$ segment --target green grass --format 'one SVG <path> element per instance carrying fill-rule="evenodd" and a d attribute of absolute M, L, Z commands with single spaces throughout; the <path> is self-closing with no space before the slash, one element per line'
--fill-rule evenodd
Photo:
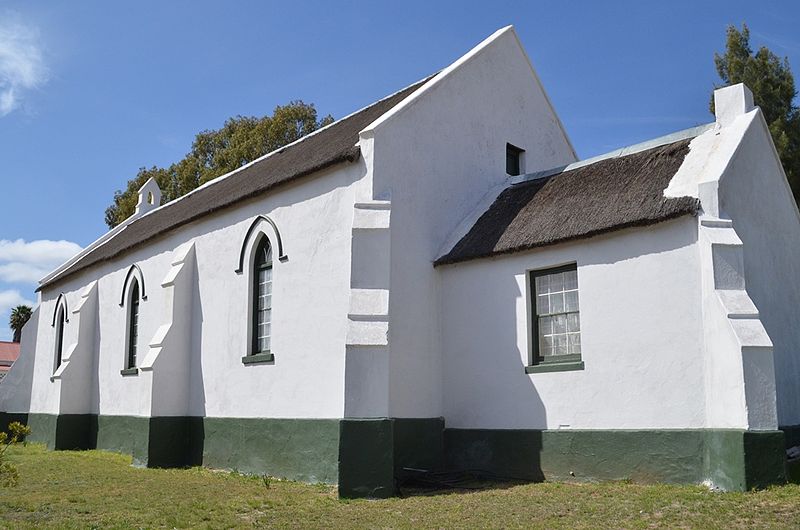
<path fill-rule="evenodd" d="M 12 448 L 11 460 L 18 466 L 21 478 L 18 488 L 0 488 L 0 526 L 7 528 L 51 527 L 174 528 L 290 527 L 449 528 L 521 527 L 572 528 L 622 527 L 639 528 L 663 527 L 704 528 L 800 527 L 800 486 L 790 485 L 749 493 L 713 493 L 702 487 L 630 484 L 621 482 L 597 484 L 564 484 L 554 483 L 509 485 L 468 492 L 448 492 L 382 500 L 339 501 L 334 487 L 273 480 L 251 477 L 205 469 L 169 470 L 131 468 L 129 457 L 100 451 L 74 452 L 49 452 L 39 445 Z"/>

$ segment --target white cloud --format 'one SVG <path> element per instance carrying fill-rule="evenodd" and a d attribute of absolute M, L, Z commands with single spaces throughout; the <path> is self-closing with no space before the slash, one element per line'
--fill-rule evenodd
<path fill-rule="evenodd" d="M 0 264 L 0 280 L 9 283 L 36 283 L 54 269 L 54 267 L 41 266 L 37 265 L 30 265 L 16 262 L 5 264 Z"/>
<path fill-rule="evenodd" d="M 6 290 L 0 291 L 0 314 L 6 314 L 13 308 L 19 305 L 27 305 L 32 307 L 34 305 L 31 301 L 26 299 L 18 290 L 13 289 L 11 290 Z"/>
<path fill-rule="evenodd" d="M 17 15 L 7 12 L 0 12 L 0 116 L 4 116 L 19 106 L 22 95 L 28 90 L 35 89 L 43 85 L 47 80 L 48 72 L 44 62 L 39 34 L 37 29 L 21 22 Z"/>
<path fill-rule="evenodd" d="M 62 240 L 57 241 L 41 240 L 27 242 L 21 239 L 12 241 L 0 239 L 0 281 L 10 283 L 35 283 L 47 274 L 79 252 L 82 248 L 75 243 Z"/>

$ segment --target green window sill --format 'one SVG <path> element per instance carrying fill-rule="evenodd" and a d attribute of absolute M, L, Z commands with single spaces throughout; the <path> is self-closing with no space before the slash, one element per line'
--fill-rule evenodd
<path fill-rule="evenodd" d="M 571 371 L 584 370 L 584 361 L 571 361 L 573 362 L 549 363 L 539 364 L 525 367 L 525 374 Z"/>
<path fill-rule="evenodd" d="M 257 354 L 249 355 L 242 357 L 242 363 L 246 365 L 254 364 L 269 363 L 274 362 L 274 354 L 267 352 Z"/>
<path fill-rule="evenodd" d="M 131 368 L 129 368 L 121 370 L 120 373 L 123 376 L 127 376 L 138 375 L 139 369 L 135 367 Z"/>

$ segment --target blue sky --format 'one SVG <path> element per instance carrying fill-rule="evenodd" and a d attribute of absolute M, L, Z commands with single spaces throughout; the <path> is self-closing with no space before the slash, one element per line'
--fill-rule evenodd
<path fill-rule="evenodd" d="M 231 115 L 266 115 L 276 106 L 297 98 L 315 104 L 320 112 L 340 117 L 444 67 L 500 27 L 513 23 L 581 158 L 713 120 L 708 111 L 708 98 L 716 79 L 713 51 L 723 51 L 725 25 L 748 23 L 753 47 L 766 45 L 800 71 L 800 2 L 677 1 L 665 2 L 531 2 L 491 1 L 315 2 L 107 1 L 0 1 L 0 178 L 3 200 L 0 209 L 0 341 L 11 337 L 6 327 L 10 306 L 35 299 L 36 278 L 106 231 L 103 215 L 114 194 L 142 166 L 170 164 L 188 152 L 195 132 L 218 127 Z"/>

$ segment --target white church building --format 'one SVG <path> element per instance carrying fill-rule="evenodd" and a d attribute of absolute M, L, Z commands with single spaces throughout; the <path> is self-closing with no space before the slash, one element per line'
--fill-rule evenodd
<path fill-rule="evenodd" d="M 338 485 L 343 496 L 389 496 L 409 472 L 473 470 L 494 476 L 532 480 L 630 480 L 709 484 L 738 491 L 785 480 L 785 446 L 800 444 L 800 217 L 761 111 L 743 84 L 715 91 L 716 122 L 580 162 L 513 28 L 501 29 L 444 70 L 162 206 L 154 180 L 142 187 L 136 213 L 40 281 L 40 303 L 23 332 L 22 355 L 0 387 L 0 426 L 20 418 L 33 428 L 32 438 L 57 449 L 100 448 L 132 454 L 135 464 L 154 466 L 202 465 Z"/>

